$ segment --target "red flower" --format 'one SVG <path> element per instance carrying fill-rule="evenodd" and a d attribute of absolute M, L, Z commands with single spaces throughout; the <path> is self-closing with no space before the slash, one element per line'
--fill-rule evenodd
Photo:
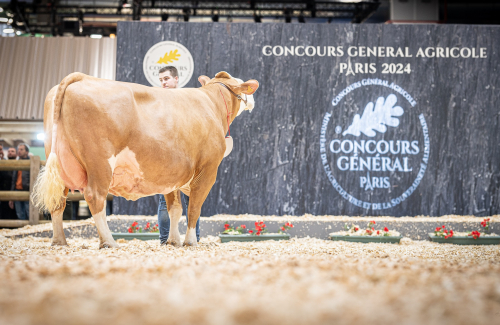
<path fill-rule="evenodd" d="M 131 226 L 132 227 L 134 227 L 138 225 L 138 223 L 137 222 L 133 222 Z"/>
<path fill-rule="evenodd" d="M 129 226 L 128 231 L 130 233 L 134 232 L 133 231 Z"/>
<path fill-rule="evenodd" d="M 253 234 L 254 231 L 252 230 L 247 231 L 250 233 L 248 234 Z"/>
<path fill-rule="evenodd" d="M 441 231 L 441 227 L 438 227 L 434 230 L 437 232 Z"/>
<path fill-rule="evenodd" d="M 281 227 L 281 230 L 284 231 L 285 231 L 285 227 Z"/>
<path fill-rule="evenodd" d="M 241 225 L 242 230 L 243 229 L 246 229 L 246 225 Z"/>
<path fill-rule="evenodd" d="M 373 220 L 369 222 L 372 224 L 376 224 L 377 223 Z"/>
<path fill-rule="evenodd" d="M 258 226 L 260 224 L 257 222 L 255 222 L 255 226 Z"/>
<path fill-rule="evenodd" d="M 445 227 L 445 225 L 442 225 L 443 230 Z"/>
<path fill-rule="evenodd" d="M 384 227 L 384 231 L 387 232 L 390 230 L 386 227 Z"/>
<path fill-rule="evenodd" d="M 255 234 L 258 236 L 262 235 L 261 234 L 261 232 L 259 231 Z"/>
<path fill-rule="evenodd" d="M 471 234 L 473 238 L 476 239 L 480 237 L 480 232 L 477 231 L 473 231 L 468 235 L 471 236 Z"/>
<path fill-rule="evenodd" d="M 289 225 L 292 229 L 294 227 L 293 224 L 290 223 Z"/>
<path fill-rule="evenodd" d="M 360 229 L 357 227 L 355 227 L 354 230 L 357 231 Z"/>
<path fill-rule="evenodd" d="M 371 229 L 373 232 L 375 230 L 373 226 Z"/>
<path fill-rule="evenodd" d="M 380 234 L 380 232 L 381 231 L 377 230 L 377 234 Z"/>

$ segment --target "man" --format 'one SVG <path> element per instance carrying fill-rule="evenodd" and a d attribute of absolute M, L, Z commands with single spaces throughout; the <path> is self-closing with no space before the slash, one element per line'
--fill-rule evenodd
<path fill-rule="evenodd" d="M 161 245 L 165 245 L 168 239 L 170 228 L 170 221 L 165 200 L 164 195 L 160 195 L 158 210 L 158 222 L 160 233 L 160 241 Z M 176 68 L 172 66 L 167 66 L 159 69 L 159 78 L 163 89 L 174 89 L 178 87 L 178 72 Z M 181 192 L 181 199 L 184 203 L 186 218 L 187 219 L 188 212 L 189 197 Z M 200 240 L 200 219 L 198 219 L 196 226 L 196 235 L 198 243 Z"/>
<path fill-rule="evenodd" d="M 30 171 L 14 171 L 12 179 L 11 191 L 29 191 L 30 187 Z M 29 220 L 29 201 L 15 201 L 14 203 L 17 215 L 19 219 L 24 220 Z M 29 160 L 29 147 L 26 143 L 22 143 L 18 145 L 17 152 L 19 159 Z M 8 203 L 12 206 L 10 202 Z"/>
<path fill-rule="evenodd" d="M 177 88 L 178 86 L 178 72 L 176 68 L 172 66 L 165 66 L 159 70 L 159 78 L 162 85 L 162 88 L 167 89 L 171 88 L 169 89 Z"/>
<path fill-rule="evenodd" d="M 10 160 L 15 160 L 17 157 L 17 153 L 16 148 L 12 147 L 8 149 L 7 154 L 7 159 Z"/>
<path fill-rule="evenodd" d="M 10 202 L 0 202 L 0 219 L 16 219 L 17 217 L 16 213 L 14 209 L 14 204 L 11 200 Z M 12 182 L 12 172 L 6 171 L 0 171 L 0 191 L 10 191 Z M 16 148 L 9 148 L 7 152 L 7 159 L 11 160 L 15 160 L 17 156 Z M 3 150 L 3 146 L 0 150 L 4 151 Z"/>

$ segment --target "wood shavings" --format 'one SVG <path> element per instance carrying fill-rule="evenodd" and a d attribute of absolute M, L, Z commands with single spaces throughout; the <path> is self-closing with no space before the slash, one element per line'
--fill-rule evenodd
<path fill-rule="evenodd" d="M 184 247 L 160 246 L 158 240 L 144 242 L 135 240 L 122 243 L 120 249 L 98 249 L 98 239 L 72 238 L 67 247 L 51 247 L 47 238 L 26 237 L 18 239 L 0 238 L 0 273 L 3 281 L 0 287 L 0 323 L 5 324 L 298 324 L 399 324 L 404 323 L 427 324 L 460 324 L 497 323 L 500 306 L 500 251 L 498 246 L 471 246 L 443 245 L 427 242 L 406 240 L 400 245 L 372 243 L 368 244 L 329 241 L 312 238 L 293 238 L 288 241 L 275 241 L 219 244 L 216 236 L 203 237 L 199 247 Z"/>

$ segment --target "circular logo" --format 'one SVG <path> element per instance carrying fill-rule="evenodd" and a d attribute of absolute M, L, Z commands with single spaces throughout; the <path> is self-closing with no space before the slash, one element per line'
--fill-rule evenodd
<path fill-rule="evenodd" d="M 180 88 L 187 84 L 191 78 L 193 73 L 194 67 L 193 59 L 188 49 L 179 43 L 171 41 L 164 41 L 155 44 L 148 50 L 144 58 L 143 65 L 143 71 L 149 83 L 153 86 L 161 87 L 161 83 L 159 80 L 159 70 L 165 66 L 173 66 L 177 68 L 179 77 L 178 88 Z"/>
<path fill-rule="evenodd" d="M 332 101 L 333 108 L 324 115 L 320 137 L 320 155 L 324 169 L 331 184 L 344 199 L 357 206 L 366 209 L 379 210 L 391 208 L 406 200 L 418 186 L 424 176 L 428 163 L 430 146 L 428 129 L 424 115 L 418 112 L 417 103 L 408 92 L 394 83 L 378 79 L 364 79 L 348 86 L 335 96 Z"/>

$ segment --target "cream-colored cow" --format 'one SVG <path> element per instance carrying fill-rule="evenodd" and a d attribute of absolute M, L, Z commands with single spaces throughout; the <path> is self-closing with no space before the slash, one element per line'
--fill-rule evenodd
<path fill-rule="evenodd" d="M 184 245 L 196 245 L 195 227 L 203 203 L 216 180 L 217 170 L 226 150 L 225 136 L 229 125 L 242 109 L 252 109 L 253 105 L 241 104 L 247 96 L 252 95 L 260 85 L 256 80 L 241 82 L 225 72 L 219 72 L 213 80 L 203 75 L 198 78 L 203 87 L 166 90 L 129 83 L 99 79 L 80 73 L 73 73 L 64 78 L 59 85 L 50 90 L 45 101 L 44 112 L 45 150 L 48 158 L 46 166 L 39 176 L 31 198 L 34 203 L 52 214 L 53 234 L 52 245 L 67 245 L 61 222 L 68 190 L 78 190 L 83 192 L 96 224 L 100 239 L 100 247 L 118 247 L 111 235 L 105 216 L 107 192 L 132 200 L 156 194 L 164 194 L 171 222 L 171 229 L 168 243 L 180 245 L 178 223 L 181 216 L 180 191 L 190 196 L 188 215 L 188 227 Z"/>

